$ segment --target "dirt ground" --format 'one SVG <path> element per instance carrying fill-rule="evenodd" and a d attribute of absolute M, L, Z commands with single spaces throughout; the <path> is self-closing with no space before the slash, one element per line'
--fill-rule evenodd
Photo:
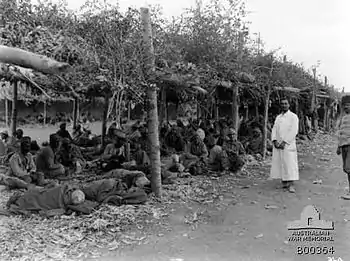
<path fill-rule="evenodd" d="M 347 187 L 346 178 L 341 169 L 341 158 L 335 154 L 335 139 L 328 136 L 321 136 L 308 146 L 299 152 L 300 180 L 296 186 L 297 193 L 293 194 L 276 188 L 280 185 L 279 182 L 266 179 L 248 180 L 241 180 L 235 189 L 230 193 L 226 193 L 220 205 L 205 206 L 179 206 L 169 217 L 169 223 L 170 231 L 159 234 L 156 228 L 148 243 L 134 248 L 113 253 L 104 258 L 90 259 L 104 261 L 114 260 L 125 261 L 147 260 L 198 261 L 210 260 L 219 261 L 229 260 L 234 261 L 273 261 L 312 260 L 316 261 L 341 260 L 350 260 L 349 222 L 350 218 L 350 202 L 339 199 Z M 296 255 L 296 246 L 306 246 L 299 243 L 288 242 L 289 232 L 286 225 L 291 221 L 300 219 L 300 215 L 304 207 L 313 204 L 321 213 L 321 219 L 333 221 L 335 225 L 335 242 L 327 246 L 334 246 L 335 254 Z M 205 221 L 196 227 L 184 224 L 184 218 L 187 213 L 196 210 L 196 208 L 206 208 L 201 217 Z M 322 180 L 322 184 L 314 184 L 316 180 Z M 320 243 L 315 246 L 325 246 L 326 243 Z M 273 206 L 269 210 L 266 205 Z M 267 167 L 263 172 L 269 172 Z M 234 196 L 235 201 L 231 202 Z"/>
<path fill-rule="evenodd" d="M 172 206 L 173 210 L 168 216 L 168 228 L 153 228 L 147 243 L 119 251 L 106 253 L 105 257 L 90 260 L 110 261 L 114 260 L 123 261 L 152 260 L 186 261 L 223 260 L 238 261 L 256 261 L 327 260 L 350 260 L 350 234 L 349 230 L 350 210 L 350 201 L 345 201 L 340 198 L 347 186 L 346 177 L 342 171 L 340 157 L 335 154 L 335 138 L 323 135 L 319 137 L 305 148 L 299 150 L 300 181 L 296 185 L 297 193 L 291 194 L 275 187 L 280 185 L 278 181 L 273 181 L 266 179 L 269 168 L 261 169 L 261 178 L 234 180 L 232 184 L 236 187 L 222 194 L 221 203 L 187 205 L 178 203 Z M 296 254 L 297 243 L 292 243 L 287 241 L 290 234 L 286 225 L 291 221 L 300 219 L 300 215 L 304 207 L 311 204 L 315 205 L 320 210 L 322 219 L 333 221 L 335 225 L 335 241 L 333 245 L 335 251 L 333 255 L 316 255 L 301 256 Z M 25 134 L 31 136 L 41 142 L 47 140 L 49 134 L 56 131 L 59 127 L 22 127 Z M 198 225 L 192 225 L 185 224 L 185 216 L 190 213 L 198 213 Z M 95 123 L 90 125 L 93 132 L 99 134 L 101 129 L 101 123 Z M 314 184 L 316 180 L 322 180 L 322 184 Z M 218 183 L 224 181 L 219 178 Z"/>

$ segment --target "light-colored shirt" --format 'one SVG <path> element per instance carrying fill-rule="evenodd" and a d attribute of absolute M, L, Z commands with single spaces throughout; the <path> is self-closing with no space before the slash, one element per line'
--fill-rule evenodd
<path fill-rule="evenodd" d="M 344 114 L 341 118 L 339 123 L 338 126 L 338 134 L 337 132 L 338 140 L 338 146 L 350 145 L 350 114 Z"/>
<path fill-rule="evenodd" d="M 10 165 L 9 172 L 8 171 L 9 176 L 24 177 L 22 176 L 29 175 L 31 171 L 32 172 L 36 172 L 36 166 L 33 157 L 30 152 L 25 155 L 19 152 L 15 152 L 11 157 L 9 161 Z"/>
<path fill-rule="evenodd" d="M 211 149 L 210 150 L 208 160 L 208 164 L 214 164 L 218 162 L 221 162 L 222 153 L 223 153 L 222 147 L 218 145 L 216 145 Z"/>

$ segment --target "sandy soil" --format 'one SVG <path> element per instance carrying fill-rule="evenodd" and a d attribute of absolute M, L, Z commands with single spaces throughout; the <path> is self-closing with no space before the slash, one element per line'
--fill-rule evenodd
<path fill-rule="evenodd" d="M 350 260 L 350 242 L 349 238 L 350 202 L 339 199 L 347 185 L 346 178 L 341 169 L 341 158 L 335 154 L 335 140 L 323 138 L 299 154 L 301 180 L 296 185 L 297 194 L 291 194 L 275 188 L 280 182 L 265 180 L 245 180 L 249 187 L 244 189 L 238 187 L 232 194 L 239 195 L 238 202 L 230 204 L 233 198 L 226 194 L 222 204 L 218 207 L 214 205 L 207 207 L 205 214 L 206 221 L 194 229 L 183 223 L 185 214 L 194 209 L 202 206 L 178 206 L 178 209 L 169 216 L 171 231 L 161 235 L 157 234 L 156 230 L 149 243 L 135 248 L 114 253 L 108 257 L 95 259 L 102 261 L 116 260 L 123 261 L 150 260 L 189 261 L 226 261 L 274 261 L 311 260 L 315 261 L 342 260 Z M 300 219 L 300 215 L 304 207 L 311 204 L 320 210 L 322 219 L 333 221 L 335 225 L 335 242 L 327 246 L 334 246 L 335 254 L 297 255 L 296 246 L 306 246 L 305 244 L 288 242 L 289 231 L 287 229 L 288 222 Z M 322 184 L 314 184 L 314 180 L 322 180 Z M 265 205 L 273 205 L 273 209 L 266 209 Z M 326 246 L 327 243 L 319 243 L 315 246 Z"/>
<path fill-rule="evenodd" d="M 123 261 L 151 260 L 186 261 L 203 261 L 208 260 L 219 261 L 256 261 L 282 261 L 303 260 L 324 261 L 343 260 L 350 260 L 350 242 L 349 238 L 350 202 L 340 199 L 346 186 L 346 177 L 341 169 L 341 158 L 335 154 L 335 139 L 323 137 L 310 145 L 308 149 L 299 152 L 300 170 L 301 179 L 296 186 L 297 194 L 291 194 L 275 188 L 280 184 L 276 181 L 264 180 L 242 180 L 247 186 L 246 188 L 238 187 L 231 193 L 226 193 L 220 205 L 213 204 L 208 206 L 196 205 L 184 205 L 178 204 L 169 217 L 169 231 L 157 231 L 156 227 L 147 244 L 116 252 L 106 253 L 106 257 L 91 260 L 110 261 L 114 260 Z M 299 219 L 303 208 L 313 203 L 321 212 L 321 218 L 335 222 L 335 241 L 333 245 L 335 251 L 333 255 L 323 255 L 319 254 L 302 256 L 296 254 L 296 248 L 298 244 L 287 242 L 289 233 L 287 226 L 288 222 Z M 56 131 L 58 127 L 48 126 L 50 127 L 22 127 L 24 133 L 42 142 L 48 139 L 48 135 Z M 201 217 L 205 221 L 195 228 L 184 223 L 184 218 L 188 213 L 200 209 L 206 208 Z M 101 123 L 93 123 L 90 127 L 93 133 L 100 134 L 101 130 Z M 312 184 L 318 179 L 322 180 L 322 184 Z M 265 205 L 273 205 L 273 209 L 266 209 Z M 235 194 L 235 201 L 231 200 Z"/>

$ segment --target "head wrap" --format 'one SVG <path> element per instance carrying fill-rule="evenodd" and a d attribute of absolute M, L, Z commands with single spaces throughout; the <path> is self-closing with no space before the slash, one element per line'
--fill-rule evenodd
<path fill-rule="evenodd" d="M 196 133 L 200 138 L 202 140 L 206 139 L 205 138 L 205 133 L 203 129 L 199 128 L 200 129 L 197 129 Z"/>
<path fill-rule="evenodd" d="M 235 129 L 231 128 L 230 128 L 228 132 L 228 135 L 235 135 L 236 133 Z"/>
<path fill-rule="evenodd" d="M 73 205 L 77 205 L 83 203 L 85 200 L 85 193 L 84 195 L 83 191 L 80 190 L 76 190 L 72 192 L 71 197 L 71 201 Z"/>

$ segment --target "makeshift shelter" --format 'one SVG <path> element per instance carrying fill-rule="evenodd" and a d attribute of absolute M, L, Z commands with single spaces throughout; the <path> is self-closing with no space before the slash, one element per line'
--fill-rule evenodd
<path fill-rule="evenodd" d="M 200 82 L 196 76 L 189 74 L 167 73 L 158 73 L 157 85 L 160 87 L 159 101 L 160 99 L 159 110 L 159 122 L 168 121 L 169 119 L 169 105 L 171 104 L 175 105 L 174 111 L 175 111 L 174 115 L 178 115 L 178 110 L 179 104 L 189 103 L 191 102 L 195 104 L 197 113 L 197 117 L 201 117 L 201 109 L 199 101 L 201 99 L 208 94 L 207 90 L 199 86 Z"/>
<path fill-rule="evenodd" d="M 70 102 L 74 99 L 53 93 L 49 92 L 49 94 L 45 92 L 45 94 L 38 90 L 29 83 L 27 82 L 19 82 L 17 88 L 17 99 L 19 104 L 20 111 L 25 111 L 25 107 L 29 107 L 34 103 L 42 102 L 43 106 L 44 124 L 46 123 L 47 113 L 47 106 L 53 103 L 58 102 L 65 103 Z M 7 81 L 0 81 L 0 100 L 4 102 L 4 116 L 7 127 L 9 123 L 9 112 L 11 109 L 13 102 L 13 84 Z"/>
<path fill-rule="evenodd" d="M 213 105 L 211 111 L 215 118 L 217 119 L 224 116 L 232 116 L 233 96 L 233 90 L 235 87 L 239 88 L 239 95 L 240 99 L 239 106 L 240 111 L 244 110 L 246 115 L 249 114 L 249 105 L 255 105 L 259 97 L 255 97 L 253 90 L 257 93 L 261 92 L 258 87 L 255 83 L 255 77 L 248 73 L 242 72 L 237 74 L 235 81 L 220 80 L 216 80 L 212 82 L 213 88 L 210 94 L 213 98 Z"/>

